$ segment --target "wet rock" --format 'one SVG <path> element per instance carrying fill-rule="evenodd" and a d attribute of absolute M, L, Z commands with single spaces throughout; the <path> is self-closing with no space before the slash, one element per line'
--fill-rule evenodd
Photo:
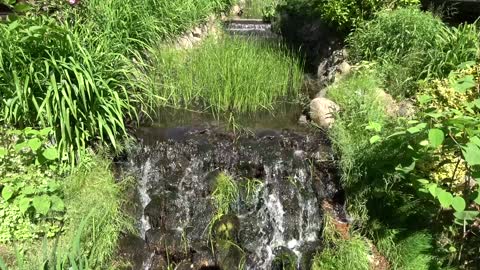
<path fill-rule="evenodd" d="M 146 232 L 146 240 L 148 245 L 151 249 L 155 250 L 155 253 L 167 257 L 172 261 L 177 262 L 184 260 L 188 257 L 190 252 L 187 240 L 183 232 L 178 230 L 174 230 L 162 231 L 158 229 L 152 229 Z"/>
<path fill-rule="evenodd" d="M 299 118 L 298 123 L 301 125 L 306 125 L 308 124 L 308 120 L 306 115 L 301 115 Z"/>
<path fill-rule="evenodd" d="M 311 101 L 310 106 L 310 118 L 318 125 L 323 128 L 330 128 L 334 122 L 334 114 L 340 110 L 339 106 L 334 102 L 326 98 L 316 98 Z"/>
<path fill-rule="evenodd" d="M 210 248 L 207 243 L 205 246 L 200 249 L 196 249 L 193 253 L 192 256 L 192 262 L 194 266 L 194 269 L 207 269 L 216 267 L 215 257 L 213 256 L 211 248 Z"/>
<path fill-rule="evenodd" d="M 145 261 L 149 255 L 149 253 L 146 247 L 145 242 L 142 238 L 132 234 L 128 234 L 120 238 L 119 248 L 119 252 L 120 257 L 129 262 L 130 262 L 132 269 L 139 269 L 142 267 L 143 261 Z"/>
<path fill-rule="evenodd" d="M 336 171 L 328 141 L 323 133 L 299 133 L 283 130 L 264 130 L 241 136 L 234 136 L 230 133 L 213 129 L 188 128 L 175 131 L 175 138 L 164 135 L 172 132 L 157 130 L 143 131 L 138 137 L 142 144 L 130 154 L 130 170 L 149 184 L 145 195 L 151 200 L 143 211 L 150 221 L 152 229 L 146 232 L 147 242 L 156 257 L 164 256 L 169 249 L 171 258 L 178 262 L 185 260 L 197 266 L 203 265 L 212 269 L 236 269 L 242 263 L 251 269 L 270 269 L 274 257 L 271 252 L 282 245 L 299 254 L 304 247 L 319 240 L 322 221 L 321 199 L 332 199 L 339 187 Z M 209 251 L 212 247 L 211 235 L 208 230 L 216 210 L 213 205 L 211 194 L 215 188 L 216 176 L 221 172 L 229 174 L 239 190 L 240 198 L 230 204 L 231 216 L 214 225 L 214 234 L 215 261 Z M 258 184 L 247 201 L 245 193 L 248 179 L 260 179 Z M 215 238 L 228 238 L 230 241 L 221 240 Z"/>
<path fill-rule="evenodd" d="M 299 266 L 299 270 L 310 270 L 312 269 L 313 259 L 315 255 L 319 252 L 322 246 L 322 244 L 319 240 L 318 242 L 311 242 L 304 245 L 300 249 L 302 256 L 300 259 Z"/>
<path fill-rule="evenodd" d="M 245 262 L 245 255 L 243 250 L 236 244 L 230 241 L 217 241 L 216 246 L 216 256 L 217 264 L 221 269 L 242 270 Z"/>
<path fill-rule="evenodd" d="M 215 222 L 213 226 L 214 230 L 214 235 L 215 239 L 235 241 L 238 237 L 238 233 L 240 229 L 240 223 L 238 217 L 234 215 L 228 214 L 230 215 L 223 215 L 220 219 Z"/>
<path fill-rule="evenodd" d="M 195 270 L 194 266 L 191 262 L 187 261 L 183 261 L 178 264 L 177 265 L 174 270 Z"/>
<path fill-rule="evenodd" d="M 149 259 L 151 259 L 151 262 L 146 264 L 150 265 L 149 269 L 152 270 L 168 270 L 169 264 L 164 256 L 155 256 Z M 143 269 L 145 265 L 141 265 L 137 268 L 133 268 L 136 269 Z"/>

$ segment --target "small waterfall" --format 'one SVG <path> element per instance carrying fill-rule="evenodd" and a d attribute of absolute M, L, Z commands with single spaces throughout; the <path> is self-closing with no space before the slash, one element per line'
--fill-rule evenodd
<path fill-rule="evenodd" d="M 242 19 L 238 20 L 232 20 L 225 23 L 225 27 L 226 31 L 232 35 L 251 36 L 255 37 L 268 38 L 272 39 L 277 38 L 277 35 L 272 31 L 272 27 L 270 23 L 263 22 L 262 20 L 248 19 Z"/>
<path fill-rule="evenodd" d="M 279 270 L 288 264 L 300 269 L 307 269 L 312 255 L 318 250 L 322 223 L 322 212 L 321 205 L 323 200 L 332 200 L 339 191 L 333 157 L 327 142 L 320 134 L 302 134 L 285 131 L 265 130 L 259 131 L 254 135 L 236 137 L 226 132 L 208 129 L 190 128 L 175 128 L 171 129 L 149 128 L 139 135 L 141 145 L 129 155 L 129 170 L 137 174 L 140 203 L 143 210 L 141 220 L 141 234 L 149 250 L 144 259 L 142 269 L 164 269 L 166 262 L 174 264 L 187 263 L 191 269 L 202 269 L 207 266 L 216 269 Z M 248 179 L 259 179 L 252 199 L 248 201 L 243 197 L 237 202 L 232 202 L 232 212 L 220 219 L 233 229 L 234 233 L 227 244 L 216 238 L 218 220 L 213 223 L 216 210 L 212 197 L 219 173 L 227 173 L 238 187 L 243 187 Z"/>

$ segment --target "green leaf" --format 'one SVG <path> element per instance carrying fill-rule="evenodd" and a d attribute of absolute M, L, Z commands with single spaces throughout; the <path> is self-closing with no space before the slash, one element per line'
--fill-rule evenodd
<path fill-rule="evenodd" d="M 470 138 L 470 142 L 471 142 L 480 147 L 480 138 L 477 137 L 477 136 L 473 136 L 475 137 Z"/>
<path fill-rule="evenodd" d="M 476 84 L 475 79 L 473 75 L 466 75 L 466 76 L 457 80 L 452 84 L 452 88 L 456 91 L 460 93 L 464 93 L 468 90 L 476 86 Z"/>
<path fill-rule="evenodd" d="M 476 144 L 469 142 L 471 143 L 467 143 L 466 147 L 463 147 L 462 151 L 465 158 L 465 161 L 471 166 L 480 165 L 480 148 Z"/>
<path fill-rule="evenodd" d="M 22 189 L 21 193 L 25 195 L 30 195 L 35 194 L 36 190 L 33 186 L 29 186 L 25 187 L 24 189 Z"/>
<path fill-rule="evenodd" d="M 442 189 L 437 189 L 437 197 L 443 209 L 444 208 L 448 208 L 451 206 L 453 199 L 453 195 L 450 193 Z"/>
<path fill-rule="evenodd" d="M 52 128 L 48 128 L 50 127 L 46 128 L 45 128 L 39 131 L 39 135 L 41 136 L 45 136 L 49 135 L 52 131 Z"/>
<path fill-rule="evenodd" d="M 456 196 L 457 197 L 453 198 L 452 203 L 451 203 L 454 210 L 458 211 L 456 212 L 461 212 L 465 210 L 466 206 L 466 202 L 465 201 L 462 197 Z"/>
<path fill-rule="evenodd" d="M 429 144 L 428 140 L 424 140 L 419 143 L 419 144 L 424 147 L 429 145 Z"/>
<path fill-rule="evenodd" d="M 27 12 L 32 9 L 32 6 L 26 3 L 17 3 L 14 7 L 15 12 L 19 13 L 23 13 Z"/>
<path fill-rule="evenodd" d="M 0 158 L 2 158 L 6 156 L 7 154 L 8 153 L 6 148 L 2 147 L 0 147 Z"/>
<path fill-rule="evenodd" d="M 32 139 L 31 139 L 27 141 L 27 145 L 35 152 L 36 151 L 41 147 L 42 143 L 39 138 L 34 138 Z"/>
<path fill-rule="evenodd" d="M 51 204 L 51 202 L 48 196 L 46 195 L 41 195 L 43 196 L 38 196 L 33 198 L 33 205 L 35 209 L 39 214 L 46 215 L 48 212 L 50 208 Z"/>
<path fill-rule="evenodd" d="M 27 197 L 23 197 L 18 201 L 18 205 L 20 210 L 23 214 L 25 214 L 30 206 L 30 203 L 31 199 Z"/>
<path fill-rule="evenodd" d="M 437 184 L 432 183 L 432 185 L 431 183 L 428 187 L 428 190 L 433 197 L 436 198 L 437 196 L 437 186 L 438 188 Z"/>
<path fill-rule="evenodd" d="M 417 97 L 418 102 L 423 105 L 431 101 L 432 100 L 434 99 L 431 96 L 427 95 L 421 95 Z"/>
<path fill-rule="evenodd" d="M 49 160 L 54 160 L 58 158 L 58 151 L 54 148 L 48 148 L 44 150 L 42 154 L 43 156 L 44 157 Z"/>
<path fill-rule="evenodd" d="M 479 110 L 480 108 L 480 99 L 476 99 L 472 102 Z"/>
<path fill-rule="evenodd" d="M 374 122 L 370 122 L 366 128 L 368 130 L 372 130 L 376 132 L 380 132 L 382 129 L 382 125 L 380 123 Z"/>
<path fill-rule="evenodd" d="M 479 214 L 479 212 L 477 211 L 462 211 L 460 212 L 455 212 L 454 215 L 456 218 L 463 221 L 464 220 L 472 220 L 476 218 Z"/>
<path fill-rule="evenodd" d="M 13 188 L 9 186 L 4 186 L 2 190 L 2 198 L 6 201 L 7 201 L 13 196 L 14 192 Z"/>
<path fill-rule="evenodd" d="M 54 195 L 50 197 L 52 205 L 51 208 L 54 211 L 63 211 L 65 207 L 64 204 L 63 200 L 59 197 L 55 195 Z"/>
<path fill-rule="evenodd" d="M 373 144 L 381 140 L 381 137 L 377 135 L 376 135 L 372 137 L 371 137 L 369 141 L 370 141 L 370 144 Z"/>
<path fill-rule="evenodd" d="M 443 131 L 439 129 L 430 129 L 429 132 L 428 136 L 430 144 L 433 148 L 437 148 L 442 145 L 443 142 L 445 138 L 445 135 Z"/>
<path fill-rule="evenodd" d="M 415 126 L 408 129 L 407 130 L 409 133 L 414 134 L 419 132 L 426 128 L 427 124 L 425 123 L 420 123 Z"/>
<path fill-rule="evenodd" d="M 400 164 L 394 169 L 397 171 L 403 172 L 403 173 L 407 174 L 414 170 L 415 166 L 416 166 L 416 162 L 414 160 L 410 165 L 403 167 L 402 164 Z"/>

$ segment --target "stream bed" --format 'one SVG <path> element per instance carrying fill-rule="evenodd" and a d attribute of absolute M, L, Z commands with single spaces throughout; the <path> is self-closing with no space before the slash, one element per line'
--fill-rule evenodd
<path fill-rule="evenodd" d="M 342 205 L 334 158 L 328 141 L 322 133 L 305 130 L 258 128 L 237 135 L 219 126 L 186 125 L 174 127 L 152 127 L 138 129 L 137 136 L 139 142 L 128 155 L 121 169 L 138 178 L 137 215 L 139 234 L 135 241 L 128 239 L 130 253 L 136 253 L 135 269 L 308 269 L 314 253 L 321 249 L 321 236 L 323 213 L 322 204 L 327 201 L 341 211 Z M 218 195 L 231 199 L 227 202 L 227 208 L 219 209 Z M 219 182 L 222 178 L 228 179 L 226 185 Z"/>

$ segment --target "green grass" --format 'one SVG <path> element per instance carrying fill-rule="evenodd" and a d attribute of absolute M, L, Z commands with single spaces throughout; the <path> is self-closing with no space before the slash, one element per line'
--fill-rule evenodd
<path fill-rule="evenodd" d="M 104 156 L 89 154 L 83 160 L 65 180 L 63 189 L 66 212 L 66 219 L 63 233 L 55 238 L 21 243 L 17 243 L 18 254 L 14 248 L 1 252 L 9 265 L 21 270 L 38 269 L 64 269 L 57 264 L 76 269 L 101 269 L 111 267 L 117 250 L 119 237 L 122 232 L 134 232 L 133 219 L 127 216 L 123 209 L 125 190 L 132 187 L 133 182 L 128 179 L 117 181 L 113 176 L 110 162 Z M 86 264 L 90 267 L 80 267 L 80 263 Z"/>
<path fill-rule="evenodd" d="M 69 219 L 66 227 L 68 228 L 64 235 L 65 239 L 71 239 L 75 233 L 77 224 L 79 224 L 87 217 L 87 221 L 86 228 L 82 235 L 83 253 L 87 255 L 91 264 L 99 266 L 105 266 L 110 262 L 116 251 L 117 245 L 121 232 L 130 231 L 134 231 L 133 220 L 123 211 L 122 206 L 126 201 L 124 197 L 124 191 L 129 188 L 132 188 L 133 184 L 128 178 L 120 182 L 116 180 L 112 172 L 111 163 L 107 160 L 99 156 L 92 156 L 90 160 L 84 161 L 70 177 L 65 180 L 65 202 Z"/>
<path fill-rule="evenodd" d="M 342 172 L 342 180 L 345 186 L 354 184 L 362 173 L 360 168 L 365 165 L 365 161 L 375 150 L 375 146 L 370 145 L 369 140 L 372 135 L 370 131 L 366 130 L 366 126 L 371 122 L 383 124 L 387 122 L 388 118 L 385 112 L 385 105 L 379 100 L 377 91 L 381 88 L 381 81 L 370 71 L 366 70 L 351 75 L 338 83 L 333 85 L 329 88 L 327 93 L 328 97 L 338 104 L 341 109 L 329 134 L 335 150 L 341 156 L 340 165 Z"/>
<path fill-rule="evenodd" d="M 193 27 L 202 21 L 207 19 L 208 16 L 225 9 L 231 4 L 231 0 L 172 0 L 168 1 L 160 0 L 89 0 L 82 3 L 83 7 L 77 17 L 80 25 L 83 21 L 93 22 L 95 25 L 94 31 L 108 36 L 113 51 L 120 52 L 124 52 L 129 49 L 143 49 L 145 45 L 152 46 L 161 39 L 172 38 Z"/>
<path fill-rule="evenodd" d="M 480 46 L 478 41 L 480 34 L 477 25 L 461 25 L 457 27 L 451 27 L 444 24 L 441 19 L 428 12 L 423 12 L 414 8 L 403 8 L 396 10 L 385 10 L 378 13 L 375 19 L 361 24 L 347 39 L 351 62 L 372 61 L 377 63 L 378 72 L 382 75 L 385 82 L 387 92 L 397 97 L 408 97 L 414 95 L 418 88 L 419 80 L 445 77 L 460 64 L 469 61 L 475 61 L 479 58 Z"/>
<path fill-rule="evenodd" d="M 259 18 L 257 19 L 263 18 L 273 13 L 275 9 L 275 7 L 279 4 L 280 0 L 246 0 L 245 3 L 245 8 L 244 6 L 242 17 L 245 18 Z"/>
<path fill-rule="evenodd" d="M 108 142 L 116 149 L 118 140 L 127 135 L 124 119 L 136 119 L 137 109 L 146 105 L 146 87 L 136 79 L 139 73 L 135 65 L 127 58 L 109 50 L 106 36 L 98 35 L 88 31 L 89 24 L 84 25 L 80 30 L 43 16 L 34 18 L 25 17 L 8 24 L 0 24 L 0 88 L 0 101 L 1 105 L 0 122 L 23 128 L 28 126 L 36 128 L 53 127 L 58 149 L 63 154 L 67 154 L 70 161 L 78 161 L 78 153 L 94 142 Z"/>
<path fill-rule="evenodd" d="M 370 264 L 368 258 L 370 252 L 366 241 L 355 232 L 353 232 L 351 237 L 346 239 L 337 231 L 333 222 L 333 218 L 330 214 L 326 213 L 324 217 L 324 225 L 322 232 L 322 240 L 324 243 L 324 248 L 321 252 L 314 256 L 311 270 L 333 270 L 337 269 L 342 270 L 349 270 L 353 269 L 358 270 L 366 270 L 370 269 Z"/>
<path fill-rule="evenodd" d="M 261 110 L 271 110 L 283 98 L 294 98 L 298 92 L 301 84 L 302 74 L 299 60 L 288 53 L 283 46 L 264 41 L 250 40 L 238 37 L 226 37 L 220 40 L 212 38 L 205 40 L 201 46 L 190 51 L 166 49 L 159 51 L 159 62 L 157 66 L 159 77 L 159 94 L 167 99 L 169 105 L 180 107 L 210 111 L 216 114 L 227 112 L 253 112 Z"/>

